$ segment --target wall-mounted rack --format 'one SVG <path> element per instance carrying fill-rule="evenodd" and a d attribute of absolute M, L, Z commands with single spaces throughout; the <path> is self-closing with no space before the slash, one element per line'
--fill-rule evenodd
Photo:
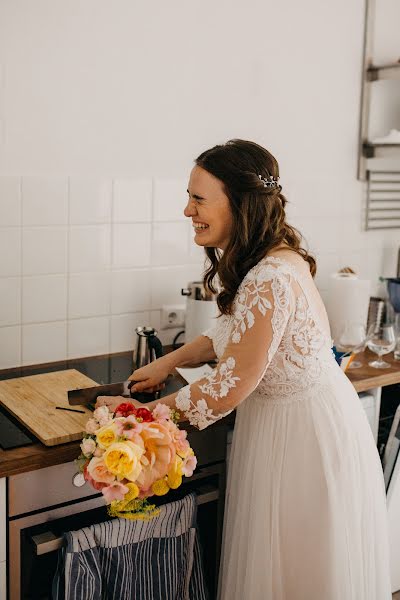
<path fill-rule="evenodd" d="M 398 158 L 400 163 L 400 143 L 374 143 L 368 139 L 369 131 L 369 120 L 371 93 L 371 88 L 375 82 L 385 80 L 400 81 L 400 61 L 382 65 L 375 65 L 372 57 L 373 51 L 373 30 L 375 14 L 375 0 L 365 0 L 364 55 L 361 95 L 361 103 L 359 133 L 359 145 L 358 178 L 365 181 L 368 177 L 367 164 L 368 159 L 375 158 Z"/>
<path fill-rule="evenodd" d="M 365 226 L 366 230 L 381 229 L 395 229 L 400 228 L 400 170 L 396 171 L 383 171 L 367 171 L 367 192 L 366 215 Z"/>

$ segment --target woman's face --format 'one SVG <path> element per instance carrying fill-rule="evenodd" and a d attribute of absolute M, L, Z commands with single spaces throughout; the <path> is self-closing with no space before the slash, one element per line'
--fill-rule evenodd
<path fill-rule="evenodd" d="M 194 242 L 200 246 L 209 247 L 214 247 L 225 250 L 230 239 L 233 223 L 233 219 L 228 198 L 224 192 L 223 187 L 223 183 L 218 179 L 199 166 L 195 166 L 191 172 L 188 187 L 188 192 L 189 196 L 187 205 L 184 211 L 186 217 L 191 218 L 195 233 Z"/>

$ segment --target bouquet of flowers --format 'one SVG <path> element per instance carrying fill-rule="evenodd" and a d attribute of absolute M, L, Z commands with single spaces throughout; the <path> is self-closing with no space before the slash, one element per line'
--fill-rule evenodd
<path fill-rule="evenodd" d="M 149 503 L 147 499 L 153 495 L 160 496 L 181 485 L 183 476 L 188 477 L 192 475 L 197 463 L 196 457 L 187 439 L 187 432 L 178 428 L 177 423 L 180 414 L 163 404 L 158 404 L 152 412 L 146 408 L 135 408 L 133 404 L 127 402 L 119 405 L 112 413 L 106 405 L 96 409 L 86 425 L 86 435 L 81 444 L 81 454 L 78 459 L 78 465 L 86 480 L 97 490 L 101 490 L 108 508 L 109 515 L 133 519 L 148 519 L 156 516 L 159 512 L 155 505 Z"/>

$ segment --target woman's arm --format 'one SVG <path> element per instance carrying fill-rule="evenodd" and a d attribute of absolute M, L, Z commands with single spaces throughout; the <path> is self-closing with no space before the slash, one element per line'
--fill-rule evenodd
<path fill-rule="evenodd" d="M 207 336 L 201 335 L 191 342 L 186 344 L 174 351 L 169 353 L 162 357 L 139 369 L 135 370 L 129 378 L 134 383 L 131 388 L 131 392 L 152 391 L 163 388 L 162 384 L 168 376 L 176 367 L 189 365 L 202 364 L 216 358 L 211 339 Z"/>

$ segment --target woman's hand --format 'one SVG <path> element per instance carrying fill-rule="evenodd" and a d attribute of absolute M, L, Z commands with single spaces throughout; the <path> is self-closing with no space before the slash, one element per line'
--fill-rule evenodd
<path fill-rule="evenodd" d="M 142 408 L 147 406 L 134 398 L 128 398 L 121 396 L 99 396 L 96 401 L 96 408 L 103 406 L 107 406 L 111 412 L 115 412 L 115 410 L 120 404 L 124 403 L 132 404 L 136 408 Z"/>
<path fill-rule="evenodd" d="M 101 406 L 107 406 L 111 412 L 115 412 L 115 409 L 122 403 L 129 402 L 133 399 L 128 398 L 128 399 L 122 396 L 97 396 L 95 407 L 97 408 Z"/>
<path fill-rule="evenodd" d="M 140 392 L 153 392 L 161 390 L 165 387 L 164 381 L 168 378 L 169 370 L 166 366 L 164 366 L 162 361 L 156 360 L 141 368 L 136 369 L 128 379 L 134 382 L 131 387 L 131 393 Z"/>

